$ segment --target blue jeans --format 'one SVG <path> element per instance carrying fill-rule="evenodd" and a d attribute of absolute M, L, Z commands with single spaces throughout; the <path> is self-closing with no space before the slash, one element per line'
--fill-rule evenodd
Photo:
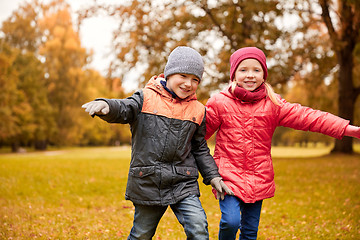
<path fill-rule="evenodd" d="M 206 215 L 204 210 L 198 197 L 194 195 L 191 195 L 177 203 L 170 206 L 172 210 L 176 216 L 179 222 L 183 227 L 186 233 L 187 239 L 198 240 L 205 240 L 209 239 L 208 226 Z M 145 240 L 152 239 L 155 233 L 158 224 L 161 218 L 165 212 L 168 206 L 150 206 L 140 205 L 134 204 L 135 210 L 133 226 L 128 237 L 128 240 Z"/>
<path fill-rule="evenodd" d="M 262 205 L 262 200 L 254 203 L 245 203 L 240 199 L 234 196 L 226 195 L 224 199 L 219 201 L 222 215 L 220 222 L 219 236 L 219 240 L 235 240 L 237 232 L 240 228 L 240 235 L 239 239 L 244 240 L 253 240 L 257 239 L 257 235 L 260 218 L 261 209 Z"/>

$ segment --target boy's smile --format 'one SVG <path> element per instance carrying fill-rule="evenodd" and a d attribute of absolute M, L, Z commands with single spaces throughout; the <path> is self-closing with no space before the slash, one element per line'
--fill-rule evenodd
<path fill-rule="evenodd" d="M 189 74 L 173 74 L 168 77 L 166 85 L 169 89 L 175 93 L 179 98 L 184 99 L 192 95 L 196 92 L 198 85 L 200 81 L 195 75 Z"/>

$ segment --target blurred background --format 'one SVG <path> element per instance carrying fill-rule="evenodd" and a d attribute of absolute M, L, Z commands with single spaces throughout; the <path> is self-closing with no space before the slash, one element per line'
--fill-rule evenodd
<path fill-rule="evenodd" d="M 360 1 L 348 0 L 337 1 L 325 0 L 201 0 L 195 1 L 145 0 L 71 1 L 59 0 L 51 1 L 25 0 L 1 1 L 0 50 L 0 151 L 11 151 L 16 152 L 73 146 L 114 146 L 130 144 L 131 138 L 128 125 L 110 125 L 97 118 L 93 119 L 82 109 L 81 105 L 98 97 L 115 98 L 124 98 L 131 95 L 137 88 L 142 88 L 152 76 L 162 73 L 169 53 L 178 45 L 192 46 L 203 55 L 206 66 L 203 80 L 197 92 L 198 99 L 204 104 L 211 95 L 223 89 L 229 83 L 229 56 L 240 47 L 255 46 L 262 49 L 266 53 L 269 72 L 268 81 L 279 94 L 287 100 L 335 114 L 349 120 L 355 125 L 360 125 Z M 332 146 L 333 152 L 352 153 L 355 140 L 347 137 L 340 141 L 320 134 L 278 128 L 272 141 L 275 146 L 312 146 L 323 145 Z"/>

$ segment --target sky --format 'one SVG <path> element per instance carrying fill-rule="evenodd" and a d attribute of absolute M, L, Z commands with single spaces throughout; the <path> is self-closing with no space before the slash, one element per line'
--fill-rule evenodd
<path fill-rule="evenodd" d="M 113 51 L 111 47 L 112 35 L 113 31 L 117 26 L 114 20 L 109 17 L 105 16 L 96 17 L 85 20 L 80 27 L 80 35 L 82 46 L 89 50 L 91 49 L 94 51 L 93 60 L 90 66 L 101 72 L 104 76 L 106 73 L 106 69 L 109 65 L 110 59 L 115 56 L 112 55 Z M 0 0 L 0 24 L 9 17 L 11 16 L 12 12 L 18 8 L 20 4 L 31 0 Z M 92 3 L 92 0 L 66 0 L 70 5 L 73 12 L 75 12 L 80 9 L 83 8 Z M 124 81 L 124 88 L 128 91 L 134 90 L 135 86 L 128 81 Z M 124 0 L 111 0 L 111 3 L 124 2 Z M 76 19 L 74 14 L 73 19 L 74 24 Z M 103 2 L 106 0 L 102 0 Z"/>

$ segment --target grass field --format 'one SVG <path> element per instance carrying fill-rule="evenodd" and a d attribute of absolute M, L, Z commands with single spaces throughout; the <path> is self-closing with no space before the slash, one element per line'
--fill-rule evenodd
<path fill-rule="evenodd" d="M 0 154 L 0 239 L 126 239 L 132 225 L 133 209 L 131 202 L 123 200 L 124 198 L 130 154 L 129 148 L 89 148 L 19 154 Z M 275 149 L 273 151 L 274 157 L 275 179 L 277 188 L 275 197 L 264 201 L 261 217 L 258 239 L 360 239 L 360 155 L 333 155 L 319 156 L 328 150 L 322 149 Z M 201 200 L 208 217 L 210 239 L 217 239 L 218 226 L 220 215 L 218 204 L 211 192 L 211 188 L 200 183 L 202 196 Z M 172 212 L 168 210 L 160 223 L 154 239 L 186 239 L 182 229 Z M 306 156 L 306 158 L 295 158 L 290 156 Z"/>

